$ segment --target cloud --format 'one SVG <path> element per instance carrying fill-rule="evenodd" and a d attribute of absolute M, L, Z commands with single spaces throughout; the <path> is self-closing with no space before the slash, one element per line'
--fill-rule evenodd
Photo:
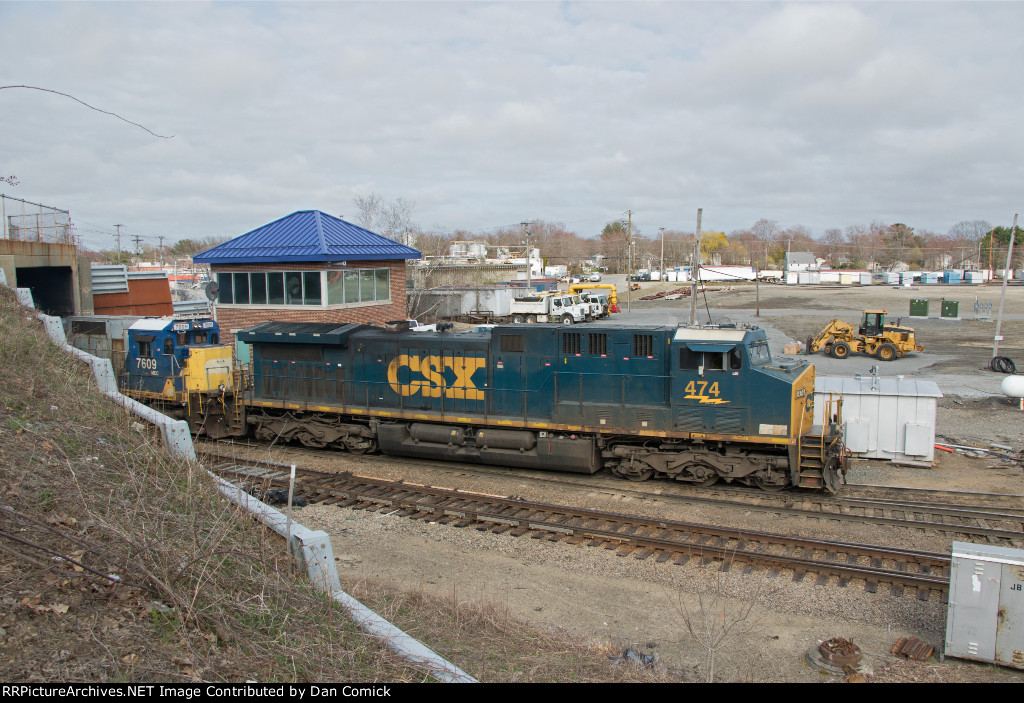
<path fill-rule="evenodd" d="M 0 85 L 38 85 L 69 93 L 175 139 L 157 140 L 143 131 L 54 95 L 0 90 L 0 172 L 18 175 L 17 197 L 52 204 L 94 224 L 122 222 L 142 233 L 200 236 L 237 234 L 302 207 L 350 214 L 354 192 L 416 201 L 416 218 L 429 227 L 476 229 L 534 218 L 562 222 L 595 234 L 609 218 L 634 208 L 639 227 L 692 229 L 696 207 L 701 207 L 708 227 L 731 232 L 764 218 L 821 230 L 864 223 L 891 212 L 913 225 L 941 231 L 959 220 L 982 218 L 998 223 L 1012 214 L 1020 172 L 1014 161 L 1023 139 L 1013 117 L 1020 113 L 1017 34 L 1024 9 L 1019 3 L 337 3 L 0 3 Z"/>

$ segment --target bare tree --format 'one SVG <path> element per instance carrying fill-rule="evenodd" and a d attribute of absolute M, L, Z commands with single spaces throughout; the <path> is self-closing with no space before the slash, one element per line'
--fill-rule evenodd
<path fill-rule="evenodd" d="M 827 249 L 827 253 L 830 265 L 834 268 L 838 268 L 837 263 L 843 249 L 844 241 L 843 235 L 841 230 L 837 228 L 829 228 L 824 231 L 823 241 Z"/>
<path fill-rule="evenodd" d="M 717 654 L 735 640 L 751 632 L 757 625 L 754 609 L 756 604 L 753 599 L 737 601 L 725 597 L 723 593 L 722 573 L 719 569 L 712 585 L 697 589 L 697 603 L 695 607 L 688 605 L 682 591 L 677 594 L 674 606 L 692 639 L 705 650 L 706 683 L 713 683 L 715 679 Z"/>
<path fill-rule="evenodd" d="M 393 201 L 384 205 L 381 215 L 381 233 L 391 239 L 402 243 L 411 247 L 414 241 L 413 234 L 414 227 L 412 217 L 416 204 L 399 196 Z"/>
<path fill-rule="evenodd" d="M 952 249 L 958 249 L 961 267 L 965 261 L 973 258 L 974 254 L 978 254 L 978 269 L 982 268 L 982 256 L 980 246 L 981 241 L 992 229 L 992 225 L 984 220 L 973 220 L 969 221 L 962 221 L 950 228 L 948 235 L 952 240 Z"/>
<path fill-rule="evenodd" d="M 358 211 L 358 224 L 365 229 L 372 230 L 380 217 L 383 201 L 382 197 L 374 192 L 366 196 L 361 196 L 357 195 L 354 199 L 354 203 Z"/>
<path fill-rule="evenodd" d="M 761 267 L 768 268 L 769 261 L 778 259 L 779 253 L 776 249 L 775 243 L 780 231 L 778 222 L 765 219 L 760 219 L 751 227 L 750 231 L 761 244 L 764 250 L 762 258 L 756 255 L 761 252 L 755 253 L 753 257 L 755 261 L 760 261 Z"/>
<path fill-rule="evenodd" d="M 365 196 L 358 195 L 353 199 L 358 212 L 358 224 L 365 229 L 376 231 L 392 240 L 402 243 L 408 246 L 413 246 L 415 239 L 415 226 L 412 220 L 413 213 L 415 209 L 415 203 L 399 197 L 390 202 L 385 202 L 382 196 L 375 192 Z"/>
<path fill-rule="evenodd" d="M 765 219 L 759 219 L 751 228 L 751 232 L 761 241 L 769 243 L 774 243 L 780 232 L 779 222 Z"/>
<path fill-rule="evenodd" d="M 992 225 L 988 222 L 984 220 L 973 220 L 969 221 L 962 221 L 952 226 L 948 233 L 953 239 L 974 242 L 980 241 L 988 232 L 992 230 Z"/>

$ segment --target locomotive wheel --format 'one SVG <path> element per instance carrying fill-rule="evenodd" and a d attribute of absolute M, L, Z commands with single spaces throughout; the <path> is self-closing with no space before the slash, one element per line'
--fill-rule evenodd
<path fill-rule="evenodd" d="M 709 487 L 718 482 L 719 476 L 714 469 L 704 464 L 688 467 L 687 476 L 682 479 L 699 487 Z"/>
<path fill-rule="evenodd" d="M 623 477 L 631 481 L 637 482 L 649 480 L 654 474 L 654 469 L 644 469 L 634 473 L 623 474 Z"/>
<path fill-rule="evenodd" d="M 352 437 L 346 439 L 345 447 L 350 453 L 358 455 L 372 454 L 377 452 L 378 448 L 378 444 L 376 438 L 358 438 Z"/>
<path fill-rule="evenodd" d="M 835 358 L 844 359 L 848 357 L 851 350 L 849 344 L 841 341 L 835 343 L 832 349 L 832 354 Z"/>
<path fill-rule="evenodd" d="M 302 432 L 297 435 L 297 438 L 303 446 L 313 448 L 322 448 L 326 446 L 326 442 L 321 440 L 310 433 L 306 432 Z"/>
<path fill-rule="evenodd" d="M 786 486 L 785 484 L 771 483 L 761 478 L 755 477 L 754 482 L 757 487 L 763 491 L 773 493 L 782 491 Z"/>
<path fill-rule="evenodd" d="M 885 361 L 890 361 L 895 360 L 898 356 L 898 354 L 895 346 L 890 343 L 883 343 L 877 350 L 876 354 L 878 359 Z"/>

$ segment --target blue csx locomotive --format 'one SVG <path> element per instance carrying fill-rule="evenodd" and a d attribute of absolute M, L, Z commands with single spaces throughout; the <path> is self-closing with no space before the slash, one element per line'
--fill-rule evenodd
<path fill-rule="evenodd" d="M 582 331 L 573 326 L 503 325 L 479 332 L 409 331 L 400 323 L 383 328 L 362 325 L 268 322 L 240 332 L 237 337 L 251 346 L 251 366 L 227 403 L 224 388 L 210 389 L 222 403 L 224 418 L 210 417 L 210 403 L 203 418 L 183 408 L 177 414 L 220 436 L 251 433 L 261 440 L 296 441 L 311 446 L 530 468 L 593 473 L 604 467 L 624 478 L 641 481 L 657 475 L 706 486 L 721 479 L 773 490 L 789 486 L 836 491 L 846 467 L 838 403 L 827 399 L 826 426 L 813 426 L 814 367 L 803 361 L 773 362 L 763 329 L 741 327 L 628 327 L 594 324 Z"/>

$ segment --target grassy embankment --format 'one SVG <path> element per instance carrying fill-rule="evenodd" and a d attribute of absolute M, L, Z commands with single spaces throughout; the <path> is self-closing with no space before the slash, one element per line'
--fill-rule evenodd
<path fill-rule="evenodd" d="M 87 366 L 52 345 L 31 312 L 18 306 L 10 289 L 0 288 L 0 602 L 0 679 L 8 682 L 207 681 L 429 681 L 351 625 L 344 611 L 289 570 L 281 541 L 220 498 L 199 466 L 171 458 L 157 446 L 152 432 L 98 392 Z M 610 666 L 605 654 L 526 627 L 492 604 L 440 601 L 379 583 L 355 585 L 353 594 L 482 681 L 577 681 L 650 680 L 646 673 Z"/>

